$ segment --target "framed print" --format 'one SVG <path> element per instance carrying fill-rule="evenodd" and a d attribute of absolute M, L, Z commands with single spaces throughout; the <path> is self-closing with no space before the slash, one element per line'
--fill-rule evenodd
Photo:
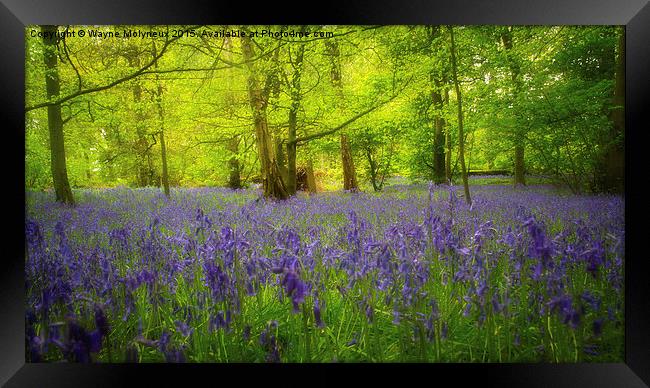
<path fill-rule="evenodd" d="M 242 4 L 215 5 L 213 10 L 178 3 L 94 4 L 71 1 L 36 5 L 5 1 L 2 7 L 3 96 L 7 176 L 7 247 L 3 282 L 2 381 L 9 386 L 125 385 L 160 377 L 165 383 L 198 375 L 307 384 L 314 379 L 368 383 L 398 376 L 402 383 L 439 376 L 498 385 L 553 386 L 645 386 L 650 382 L 647 271 L 642 252 L 642 138 L 650 59 L 647 42 L 650 8 L 642 2 L 575 2 L 557 4 L 465 2 L 322 6 L 322 14 L 303 16 Z"/>

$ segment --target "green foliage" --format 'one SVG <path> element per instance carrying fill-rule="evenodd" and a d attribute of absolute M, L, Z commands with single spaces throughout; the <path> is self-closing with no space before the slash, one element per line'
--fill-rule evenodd
<path fill-rule="evenodd" d="M 93 30 L 104 32 L 130 30 L 153 31 L 194 30 L 180 38 L 125 38 L 67 37 L 58 43 L 61 98 L 108 85 L 115 85 L 92 93 L 81 94 L 62 103 L 68 174 L 72 187 L 95 187 L 160 185 L 162 169 L 159 133 L 164 130 L 170 183 L 174 186 L 222 186 L 228 183 L 231 161 L 237 161 L 242 182 L 247 186 L 258 179 L 260 168 L 247 82 L 248 70 L 243 64 L 240 38 L 205 37 L 223 30 L 242 30 L 234 26 L 102 26 L 69 26 L 68 31 Z M 361 184 L 371 189 L 374 171 L 389 177 L 407 177 L 414 181 L 432 178 L 434 119 L 443 118 L 452 141 L 451 169 L 457 174 L 456 96 L 449 78 L 450 65 L 447 30 L 438 26 L 306 26 L 304 31 L 334 31 L 335 38 L 291 38 L 255 37 L 257 71 L 268 73 L 268 79 L 260 78 L 272 90 L 267 111 L 270 133 L 281 143 L 287 139 L 288 115 L 295 94 L 291 82 L 298 45 L 304 46 L 304 60 L 301 68 L 297 138 L 308 136 L 332 129 L 349 118 L 397 93 L 396 99 L 340 130 L 349 136 Z M 514 144 L 525 144 L 526 172 L 548 174 L 577 192 L 592 188 L 599 159 L 609 143 L 623 139 L 609 139 L 619 27 L 466 26 L 457 28 L 458 69 L 464 109 L 466 157 L 470 169 L 512 169 Z M 46 108 L 37 108 L 26 112 L 26 188 L 44 189 L 52 186 Z M 297 145 L 297 164 L 312 160 L 320 189 L 337 190 L 342 186 L 339 134 L 332 134 Z M 42 39 L 29 36 L 30 25 L 26 32 L 26 107 L 46 103 Z M 326 39 L 337 39 L 341 64 L 342 97 L 330 82 L 331 63 L 326 48 Z M 445 100 L 441 109 L 435 108 L 431 93 L 438 92 Z M 506 49 L 503 36 L 509 34 L 512 46 Z M 284 26 L 284 31 L 300 30 L 300 26 Z M 156 66 L 148 66 L 161 51 Z M 142 181 L 143 170 L 151 179 Z M 232 139 L 240 139 L 233 149 Z"/>

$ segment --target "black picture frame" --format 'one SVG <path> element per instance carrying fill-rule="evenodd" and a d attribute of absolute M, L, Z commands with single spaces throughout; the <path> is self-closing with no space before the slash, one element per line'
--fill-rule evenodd
<path fill-rule="evenodd" d="M 643 207 L 643 165 L 640 160 L 644 133 L 648 126 L 645 111 L 650 105 L 648 89 L 650 84 L 650 5 L 644 0 L 544 0 L 509 0 L 503 1 L 457 0 L 442 2 L 382 0 L 364 4 L 360 1 L 338 3 L 307 1 L 295 4 L 268 1 L 259 5 L 247 1 L 195 2 L 164 0 L 130 1 L 92 1 L 88 0 L 48 1 L 0 0 L 0 76 L 2 88 L 0 110 L 3 143 L 1 155 L 4 167 L 3 236 L 5 240 L 2 251 L 0 289 L 0 382 L 8 387 L 113 386 L 152 384 L 153 379 L 164 385 L 188 384 L 188 379 L 205 378 L 210 385 L 225 384 L 232 378 L 235 384 L 248 385 L 253 378 L 266 385 L 360 384 L 368 385 L 393 379 L 400 384 L 413 384 L 416 379 L 428 385 L 471 382 L 497 386 L 556 387 L 641 387 L 650 385 L 650 307 L 648 258 L 643 254 L 645 233 Z M 610 364 L 440 364 L 244 365 L 201 364 L 197 365 L 121 365 L 25 364 L 24 293 L 24 156 L 25 25 L 41 24 L 236 24 L 466 24 L 626 25 L 626 155 L 625 362 Z"/>

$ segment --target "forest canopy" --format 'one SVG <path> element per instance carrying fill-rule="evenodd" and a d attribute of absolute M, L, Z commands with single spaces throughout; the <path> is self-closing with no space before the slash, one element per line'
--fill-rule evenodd
<path fill-rule="evenodd" d="M 509 174 L 514 184 L 526 184 L 526 176 L 544 176 L 577 192 L 623 192 L 624 127 L 624 28 L 611 26 L 27 26 L 26 31 L 26 188 L 32 190 L 55 189 L 59 201 L 74 202 L 72 189 L 112 187 L 176 187 L 221 186 L 240 188 L 261 183 L 266 197 L 285 198 L 301 190 L 380 190 L 389 184 L 430 180 L 436 183 L 456 182 L 469 173 Z"/>

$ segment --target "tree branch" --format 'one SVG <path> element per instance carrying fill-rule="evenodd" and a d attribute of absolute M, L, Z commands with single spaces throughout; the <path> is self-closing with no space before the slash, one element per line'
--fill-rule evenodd
<path fill-rule="evenodd" d="M 413 77 L 411 77 L 405 84 L 399 92 L 395 94 L 389 99 L 370 108 L 354 116 L 343 123 L 332 129 L 318 133 L 298 138 L 288 143 L 289 145 L 303 143 L 326 136 L 330 135 L 335 133 L 362 117 L 385 105 L 395 99 L 405 88 L 409 84 Z"/>
<path fill-rule="evenodd" d="M 38 104 L 31 106 L 25 108 L 25 113 L 32 110 L 49 106 L 57 105 L 82 95 L 88 94 L 108 89 L 139 76 L 156 63 L 156 62 L 165 52 L 171 43 L 179 39 L 180 36 L 166 41 L 160 52 L 146 65 L 137 71 L 127 76 L 104 85 L 96 87 L 78 91 L 55 101 L 51 101 Z"/>

